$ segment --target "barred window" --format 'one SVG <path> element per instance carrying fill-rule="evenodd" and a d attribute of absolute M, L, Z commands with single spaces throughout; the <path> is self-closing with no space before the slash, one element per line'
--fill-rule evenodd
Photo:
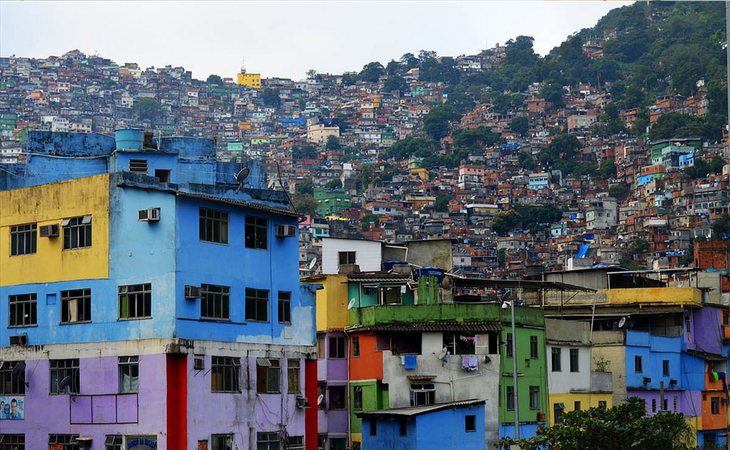
<path fill-rule="evenodd" d="M 78 290 L 61 291 L 61 323 L 66 323 L 87 322 L 91 321 L 91 300 L 90 289 L 82 289 Z"/>
<path fill-rule="evenodd" d="M 34 293 L 30 294 L 13 295 L 9 296 L 9 327 L 16 327 L 33 326 L 37 325 L 37 295 Z"/>
<path fill-rule="evenodd" d="M 245 309 L 245 321 L 269 322 L 268 314 L 269 292 L 268 290 L 246 288 Z"/>
<path fill-rule="evenodd" d="M 230 320 L 230 312 L 229 308 L 230 300 L 230 287 L 214 285 L 201 284 L 201 318 L 206 319 L 213 319 Z"/>
<path fill-rule="evenodd" d="M 139 391 L 139 356 L 124 356 L 119 358 L 119 391 L 122 393 L 131 393 Z"/>
<path fill-rule="evenodd" d="M 21 376 L 17 376 L 13 377 L 12 375 L 14 368 L 23 362 L 11 361 L 5 361 L 4 363 L 0 362 L 0 395 L 25 395 L 25 384 L 23 380 L 25 379 L 24 370 L 22 371 Z"/>
<path fill-rule="evenodd" d="M 64 219 L 61 224 L 63 228 L 64 245 L 63 250 L 91 247 L 92 243 L 92 236 L 91 215 L 87 215 L 87 216 Z"/>
<path fill-rule="evenodd" d="M 50 394 L 65 394 L 69 392 L 79 393 L 80 378 L 79 369 L 79 359 L 68 359 L 64 360 L 50 360 Z M 58 387 L 68 376 L 67 388 L 62 389 Z"/>
<path fill-rule="evenodd" d="M 119 319 L 129 319 L 148 318 L 152 316 L 151 311 L 151 283 L 119 286 Z"/>
<path fill-rule="evenodd" d="M 279 323 L 291 323 L 291 292 L 278 291 L 278 317 Z"/>
<path fill-rule="evenodd" d="M 257 445 L 256 450 L 279 450 L 279 434 L 274 432 L 257 432 Z"/>
<path fill-rule="evenodd" d="M 280 363 L 278 359 L 257 358 L 257 393 L 280 393 Z"/>
<path fill-rule="evenodd" d="M 288 389 L 289 393 L 298 393 L 301 391 L 300 384 L 300 359 L 289 359 L 287 365 L 288 363 Z"/>
<path fill-rule="evenodd" d="M 123 443 L 123 439 L 122 435 L 107 435 L 105 441 L 105 450 L 122 450 Z"/>
<path fill-rule="evenodd" d="M 48 438 L 49 450 L 56 450 L 60 449 L 65 450 L 78 450 L 79 448 L 77 440 L 80 435 L 62 434 L 57 435 L 52 433 Z"/>
<path fill-rule="evenodd" d="M 234 445 L 233 434 L 215 434 L 211 436 L 211 450 L 234 450 Z"/>
<path fill-rule="evenodd" d="M 212 356 L 212 365 L 211 388 L 212 392 L 240 392 L 240 387 L 239 383 L 240 375 L 240 359 L 232 357 L 222 357 Z"/>
<path fill-rule="evenodd" d="M 263 218 L 248 216 L 245 219 L 245 247 L 247 248 L 267 250 L 268 246 L 268 219 Z"/>
<path fill-rule="evenodd" d="M 25 450 L 25 434 L 0 434 L 0 450 Z"/>
<path fill-rule="evenodd" d="M 29 224 L 27 225 L 11 226 L 11 256 L 16 256 L 36 253 L 37 247 L 37 224 Z"/>
<path fill-rule="evenodd" d="M 229 240 L 229 216 L 228 212 L 204 208 L 200 208 L 199 213 L 199 233 L 200 241 L 213 243 L 228 244 Z"/>

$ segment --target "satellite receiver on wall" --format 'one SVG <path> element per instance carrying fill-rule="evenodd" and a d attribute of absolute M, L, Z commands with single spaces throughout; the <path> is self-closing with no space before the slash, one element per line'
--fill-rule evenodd
<path fill-rule="evenodd" d="M 355 304 L 356 300 L 355 298 L 351 298 L 347 306 L 348 311 L 349 310 L 353 308 Z"/>
<path fill-rule="evenodd" d="M 243 183 L 249 175 L 251 170 L 247 167 L 242 167 L 242 168 L 235 176 L 236 180 L 239 184 L 239 185 L 235 192 L 237 193 L 242 189 L 243 185 Z"/>
<path fill-rule="evenodd" d="M 619 328 L 623 328 L 626 322 L 626 318 L 624 317 L 622 317 L 619 322 L 618 325 Z"/>
<path fill-rule="evenodd" d="M 315 256 L 308 264 L 308 267 L 307 265 L 308 270 L 312 270 L 316 264 L 317 260 Z"/>
<path fill-rule="evenodd" d="M 324 399 L 324 395 L 322 394 L 320 394 L 317 399 L 317 406 L 320 406 L 322 403 Z"/>
<path fill-rule="evenodd" d="M 20 379 L 28 388 L 29 384 L 29 383 L 25 381 L 24 376 L 26 365 L 27 364 L 23 361 L 13 367 L 12 376 L 14 378 L 20 378 Z"/>
<path fill-rule="evenodd" d="M 74 394 L 73 393 L 71 389 L 71 386 L 73 379 L 71 375 L 64 377 L 60 382 L 58 386 L 58 391 L 62 393 Z"/>

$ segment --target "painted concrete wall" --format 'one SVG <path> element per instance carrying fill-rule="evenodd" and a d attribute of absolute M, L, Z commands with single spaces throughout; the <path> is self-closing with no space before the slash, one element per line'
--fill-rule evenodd
<path fill-rule="evenodd" d="M 323 285 L 323 289 L 317 291 L 316 298 L 316 305 L 317 319 L 316 321 L 317 331 L 325 331 L 333 329 L 344 329 L 348 324 L 349 316 L 347 306 L 349 301 L 348 296 L 348 292 L 347 275 L 329 275 L 312 281 Z"/>
<path fill-rule="evenodd" d="M 591 368 L 594 371 L 599 370 L 598 363 L 603 362 L 606 366 L 605 370 L 611 373 L 612 379 L 613 397 L 612 404 L 616 405 L 624 402 L 626 398 L 626 376 L 627 370 L 626 361 L 625 336 L 624 331 L 595 331 L 592 336 L 593 342 Z"/>
<path fill-rule="evenodd" d="M 107 174 L 81 179 L 6 191 L 0 191 L 0 203 L 2 210 L 0 217 L 0 265 L 3 269 L 0 273 L 0 286 L 5 286 L 35 283 L 49 283 L 63 280 L 86 279 L 102 279 L 108 277 L 108 254 L 109 178 Z M 60 224 L 63 219 L 76 217 L 92 215 L 92 246 L 86 248 L 63 250 L 63 226 L 59 237 L 49 238 L 37 237 L 37 253 L 28 255 L 10 256 L 10 226 L 36 223 L 38 227 L 50 224 Z"/>
<path fill-rule="evenodd" d="M 432 266 L 442 268 L 449 272 L 452 268 L 452 245 L 450 240 L 425 240 L 421 241 L 412 241 L 407 243 L 408 249 L 407 262 L 419 266 Z"/>
<path fill-rule="evenodd" d="M 723 351 L 724 330 L 722 324 L 722 308 L 707 306 L 701 309 L 694 310 L 693 321 L 694 341 L 697 349 L 707 353 L 712 353 L 718 355 L 727 355 Z"/>
<path fill-rule="evenodd" d="M 554 413 L 556 404 L 565 404 L 564 412 L 576 411 L 576 402 L 580 402 L 580 410 L 584 410 L 601 406 L 599 402 L 606 402 L 606 408 L 612 407 L 612 393 L 555 393 L 550 392 L 549 396 L 548 413 L 548 425 L 551 426 L 555 424 L 555 417 Z"/>
<path fill-rule="evenodd" d="M 659 389 L 661 381 L 665 382 L 663 386 L 668 387 L 671 379 L 680 381 L 682 372 L 680 362 L 683 339 L 679 337 L 668 337 L 652 336 L 647 332 L 639 332 L 627 330 L 626 335 L 627 342 L 626 351 L 626 388 L 642 388 Z M 642 372 L 637 372 L 635 366 L 635 356 L 642 356 Z M 669 361 L 669 376 L 663 376 L 663 361 Z M 651 378 L 650 383 L 644 383 L 645 377 Z"/>
<path fill-rule="evenodd" d="M 547 359 L 546 363 L 548 379 L 548 388 L 550 393 L 587 392 L 591 390 L 591 351 L 590 347 L 547 345 L 546 357 Z M 561 371 L 553 371 L 552 348 L 560 348 Z M 570 365 L 570 352 L 573 348 L 578 351 L 578 372 L 572 372 Z"/>
<path fill-rule="evenodd" d="M 339 271 L 339 261 L 338 252 L 351 251 L 356 252 L 356 263 L 362 272 L 373 271 L 380 271 L 382 268 L 381 249 L 382 243 L 375 241 L 371 241 L 348 239 L 324 238 L 322 241 L 322 274 L 337 274 Z"/>

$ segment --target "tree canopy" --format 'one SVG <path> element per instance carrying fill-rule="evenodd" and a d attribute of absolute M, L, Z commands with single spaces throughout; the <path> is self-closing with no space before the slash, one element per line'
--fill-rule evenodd
<path fill-rule="evenodd" d="M 221 77 L 218 75 L 213 74 L 209 75 L 206 81 L 208 84 L 223 85 L 223 81 Z"/>
<path fill-rule="evenodd" d="M 461 116 L 452 105 L 440 105 L 431 109 L 428 114 L 425 115 L 423 120 L 424 132 L 437 141 L 448 135 L 450 131 L 450 123 L 460 120 Z"/>

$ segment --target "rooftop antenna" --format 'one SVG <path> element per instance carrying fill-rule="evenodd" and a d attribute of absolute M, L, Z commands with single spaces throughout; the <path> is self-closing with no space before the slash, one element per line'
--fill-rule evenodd
<path fill-rule="evenodd" d="M 235 175 L 236 180 L 239 184 L 239 185 L 235 192 L 237 194 L 242 188 L 243 187 L 243 183 L 249 175 L 251 170 L 247 167 L 243 167 L 243 163 L 242 162 L 242 167 L 240 171 Z"/>
<path fill-rule="evenodd" d="M 245 57 L 242 57 L 241 72 L 243 74 L 247 73 L 246 72 L 245 65 Z"/>

